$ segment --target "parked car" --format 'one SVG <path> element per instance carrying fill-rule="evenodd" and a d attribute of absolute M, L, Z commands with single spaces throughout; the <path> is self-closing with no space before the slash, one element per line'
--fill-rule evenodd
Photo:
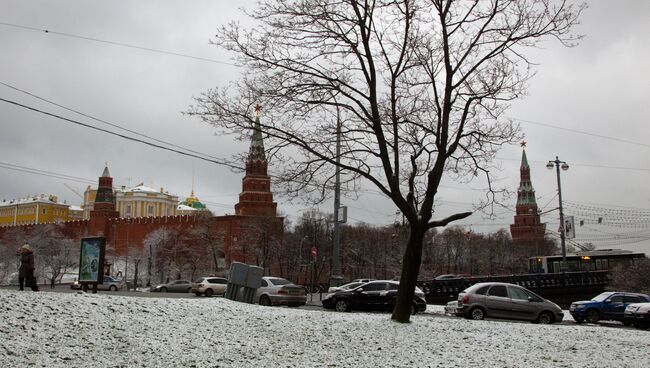
<path fill-rule="evenodd" d="M 103 278 L 103 283 L 97 285 L 97 290 L 103 290 L 114 291 L 121 290 L 124 286 L 124 281 L 120 279 L 115 278 L 111 276 L 106 276 L 106 274 Z M 82 285 L 79 281 L 75 280 L 71 285 L 71 289 L 81 289 Z M 89 285 L 89 290 L 93 287 Z"/>
<path fill-rule="evenodd" d="M 435 277 L 434 280 L 443 280 L 458 279 L 462 278 L 461 276 L 454 274 L 443 274 Z"/>
<path fill-rule="evenodd" d="M 572 303 L 569 309 L 570 313 L 576 322 L 579 323 L 586 321 L 590 323 L 596 323 L 601 320 L 614 320 L 624 322 L 624 312 L 627 305 L 634 303 L 650 302 L 650 296 L 644 294 L 623 292 L 615 292 L 604 292 L 587 301 L 577 301 Z"/>
<path fill-rule="evenodd" d="M 531 291 L 515 284 L 492 282 L 474 284 L 459 294 L 457 304 L 458 305 L 457 314 L 462 315 L 470 319 L 481 320 L 487 317 L 526 320 L 544 324 L 549 324 L 562 321 L 564 314 L 561 308 L 556 304 L 539 296 Z"/>
<path fill-rule="evenodd" d="M 346 290 L 354 288 L 359 286 L 365 283 L 366 282 L 351 282 L 347 284 L 346 284 L 336 287 L 329 287 L 328 292 L 329 293 L 333 293 L 339 290 Z"/>
<path fill-rule="evenodd" d="M 456 301 L 451 301 L 447 303 L 444 308 L 444 313 L 448 315 L 456 316 L 460 316 L 458 314 L 458 302 Z"/>
<path fill-rule="evenodd" d="M 361 285 L 351 289 L 341 289 L 323 299 L 322 304 L 324 308 L 331 309 L 341 312 L 348 312 L 352 310 L 379 310 L 392 311 L 394 308 L 399 282 L 390 280 L 376 280 Z M 426 302 L 424 294 L 417 286 L 411 307 L 412 314 L 426 310 Z"/>
<path fill-rule="evenodd" d="M 297 285 L 286 279 L 275 277 L 262 277 L 261 286 L 257 289 L 254 301 L 264 306 L 279 305 L 286 305 L 290 307 L 297 307 L 305 305 L 307 300 L 305 289 L 301 286 Z"/>
<path fill-rule="evenodd" d="M 169 292 L 188 293 L 191 291 L 192 285 L 190 281 L 184 280 L 177 280 L 162 284 L 160 284 L 151 288 L 151 292 Z"/>
<path fill-rule="evenodd" d="M 353 282 L 357 282 L 366 283 L 371 281 L 375 281 L 377 279 L 369 278 L 363 278 L 359 279 L 355 279 L 351 281 Z"/>
<path fill-rule="evenodd" d="M 650 326 L 650 303 L 632 303 L 627 306 L 624 312 L 624 323 L 628 325 L 633 325 L 640 329 L 648 329 Z"/>
<path fill-rule="evenodd" d="M 191 284 L 190 292 L 194 293 L 197 296 L 205 295 L 205 296 L 209 297 L 216 294 L 222 296 L 225 294 L 228 281 L 227 279 L 220 277 L 202 277 Z"/>

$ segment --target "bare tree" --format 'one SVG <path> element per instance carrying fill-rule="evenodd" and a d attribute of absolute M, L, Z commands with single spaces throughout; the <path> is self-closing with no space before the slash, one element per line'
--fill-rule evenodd
<path fill-rule="evenodd" d="M 212 224 L 212 213 L 205 211 L 200 211 L 196 216 L 198 219 L 198 223 L 194 226 L 190 232 L 190 235 L 194 237 L 198 243 L 206 249 L 208 258 L 211 262 L 210 273 L 215 274 L 219 272 L 219 260 L 225 258 L 224 246 L 225 240 L 225 232 Z M 205 255 L 201 250 L 201 246 L 197 247 L 194 247 L 196 257 L 201 257 L 205 260 Z M 196 258 L 195 270 L 202 267 L 199 264 L 202 259 Z M 193 275 L 191 279 L 195 279 Z"/>
<path fill-rule="evenodd" d="M 610 290 L 625 290 L 631 292 L 637 292 L 646 294 L 650 294 L 650 260 L 646 258 L 637 260 L 632 264 L 625 267 L 618 267 L 610 271 L 610 279 L 606 289 Z"/>
<path fill-rule="evenodd" d="M 492 186 L 493 160 L 498 149 L 519 139 L 518 127 L 501 116 L 510 102 L 522 95 L 527 81 L 533 74 L 533 65 L 523 52 L 547 39 L 555 39 L 568 46 L 579 38 L 570 33 L 583 7 L 567 5 L 564 1 L 542 0 L 467 1 L 453 0 L 336 0 L 262 0 L 258 9 L 248 15 L 257 22 L 253 28 L 246 30 L 233 23 L 222 28 L 213 42 L 234 54 L 237 62 L 245 68 L 241 78 L 228 88 L 209 91 L 197 99 L 189 114 L 199 116 L 225 134 L 238 134 L 243 139 L 252 128 L 265 132 L 268 150 L 281 170 L 274 175 L 289 194 L 315 194 L 316 201 L 325 196 L 334 178 L 334 165 L 346 171 L 348 188 L 355 189 L 363 181 L 372 184 L 395 204 L 408 221 L 409 237 L 403 257 L 400 287 L 392 319 L 407 323 L 421 261 L 423 242 L 427 231 L 469 216 L 473 212 L 460 212 L 438 220 L 432 218 L 438 187 L 444 176 L 464 183 L 480 176 L 486 183 L 486 197 L 482 206 L 491 205 L 503 192 Z M 259 102 L 267 108 L 261 125 L 253 124 L 252 109 Z M 341 149 L 337 150 L 337 130 L 340 134 Z"/>
<path fill-rule="evenodd" d="M 18 227 L 13 227 L 5 231 L 0 241 L 0 283 L 6 280 L 8 282 L 13 281 L 11 278 L 12 274 L 17 273 L 20 262 L 20 258 L 17 254 L 17 249 L 21 247 L 27 240 L 27 234 L 23 226 Z"/>
<path fill-rule="evenodd" d="M 171 240 L 171 231 L 166 228 L 158 228 L 147 235 L 143 242 L 144 246 L 144 251 L 147 261 L 147 273 L 146 286 L 151 286 L 151 280 L 153 272 L 157 271 L 159 273 L 161 281 L 162 282 L 164 270 L 164 261 L 163 252 L 165 245 Z"/>

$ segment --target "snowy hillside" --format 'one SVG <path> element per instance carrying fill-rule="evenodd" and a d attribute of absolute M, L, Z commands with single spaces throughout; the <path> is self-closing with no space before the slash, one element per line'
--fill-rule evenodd
<path fill-rule="evenodd" d="M 550 326 L 499 321 L 472 321 L 433 314 L 415 315 L 410 324 L 399 324 L 389 321 L 389 314 L 344 313 L 247 305 L 219 298 L 176 299 L 127 297 L 102 294 L 37 293 L 0 290 L 0 367 L 241 367 L 478 367 L 650 367 L 650 332 L 630 329 L 567 324 Z"/>

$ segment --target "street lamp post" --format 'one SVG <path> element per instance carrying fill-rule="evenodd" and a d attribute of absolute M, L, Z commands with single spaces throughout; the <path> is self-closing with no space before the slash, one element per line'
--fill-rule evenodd
<path fill-rule="evenodd" d="M 560 226 L 560 233 L 562 256 L 562 262 L 560 268 L 563 272 L 566 268 L 566 248 L 565 229 L 563 209 L 562 200 L 561 183 L 560 176 L 560 168 L 565 171 L 569 169 L 569 165 L 565 162 L 559 160 L 558 156 L 556 156 L 556 159 L 548 162 L 546 166 L 549 170 L 556 169 L 557 180 L 558 190 L 559 206 Z"/>

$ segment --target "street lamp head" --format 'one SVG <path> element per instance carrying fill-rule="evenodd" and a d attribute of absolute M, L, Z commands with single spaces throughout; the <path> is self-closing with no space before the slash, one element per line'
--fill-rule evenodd
<path fill-rule="evenodd" d="M 546 169 L 552 170 L 554 167 L 554 163 L 551 161 L 549 161 L 546 166 L 548 168 Z"/>
<path fill-rule="evenodd" d="M 564 163 L 561 165 L 561 169 L 565 171 L 567 171 L 569 169 L 569 165 L 566 163 Z"/>

